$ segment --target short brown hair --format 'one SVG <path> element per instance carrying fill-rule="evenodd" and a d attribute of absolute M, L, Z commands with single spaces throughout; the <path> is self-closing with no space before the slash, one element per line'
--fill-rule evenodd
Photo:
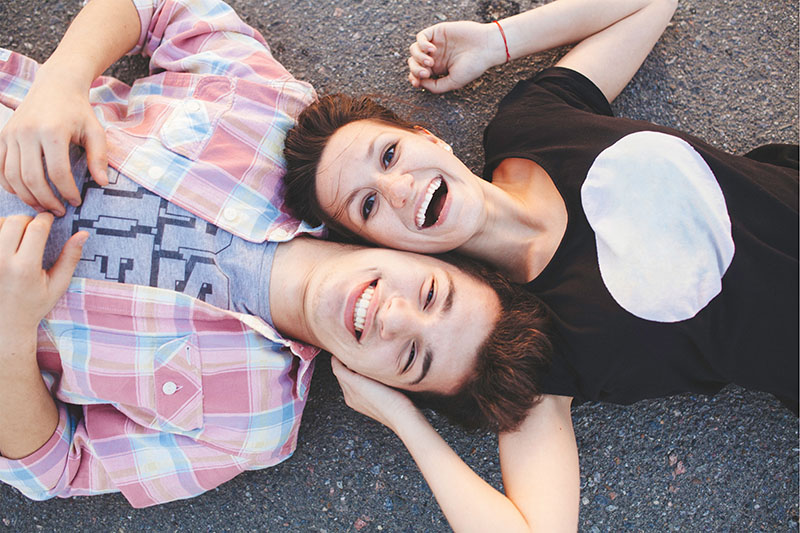
<path fill-rule="evenodd" d="M 539 377 L 549 367 L 552 345 L 549 338 L 550 320 L 546 308 L 538 298 L 523 287 L 512 283 L 504 276 L 480 262 L 453 254 L 442 254 L 439 258 L 450 263 L 479 280 L 488 284 L 499 297 L 502 314 L 478 351 L 476 366 L 471 376 L 454 395 L 445 395 L 436 393 L 403 391 L 420 407 L 434 409 L 455 423 L 469 429 L 485 429 L 497 432 L 511 431 L 517 428 L 540 398 Z"/>
<path fill-rule="evenodd" d="M 285 204 L 296 218 L 302 219 L 315 226 L 324 223 L 341 237 L 348 237 L 352 240 L 360 240 L 351 232 L 333 220 L 320 206 L 316 192 L 316 176 L 322 153 L 332 135 L 340 128 L 352 122 L 368 119 L 413 132 L 414 124 L 401 118 L 391 110 L 379 104 L 369 96 L 354 97 L 343 94 L 333 94 L 322 97 L 306 108 L 298 117 L 296 125 L 288 132 L 285 142 L 284 154 L 287 166 L 286 174 L 283 179 Z"/>

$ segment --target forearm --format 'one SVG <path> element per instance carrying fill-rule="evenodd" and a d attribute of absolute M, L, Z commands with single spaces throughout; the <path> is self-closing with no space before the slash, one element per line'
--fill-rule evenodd
<path fill-rule="evenodd" d="M 469 532 L 502 531 L 507 532 L 530 531 L 526 521 L 512 501 L 473 472 L 438 434 L 419 411 L 415 411 L 402 414 L 402 419 L 394 424 L 396 432 L 408 449 L 417 464 L 454 531 L 459 532 Z"/>
<path fill-rule="evenodd" d="M 131 0 L 91 0 L 79 13 L 73 21 L 56 49 L 43 66 L 41 72 L 52 72 L 62 78 L 62 81 L 74 83 L 82 89 L 88 90 L 92 82 L 112 64 L 135 46 L 140 35 L 140 24 L 137 11 Z"/>
<path fill-rule="evenodd" d="M 661 0 L 559 0 L 499 21 L 505 33 L 510 59 L 515 59 L 568 44 L 577 43 L 609 27 L 631 15 Z M 492 46 L 495 51 L 502 47 L 501 53 L 494 53 L 495 65 L 505 61 L 505 45 L 498 30 Z"/>
<path fill-rule="evenodd" d="M 29 455 L 39 449 L 51 436 L 58 425 L 59 417 L 56 405 L 43 380 L 36 361 L 36 332 L 35 328 L 30 332 L 0 336 L 2 346 L 0 354 L 0 456 L 11 459 L 18 459 Z"/>

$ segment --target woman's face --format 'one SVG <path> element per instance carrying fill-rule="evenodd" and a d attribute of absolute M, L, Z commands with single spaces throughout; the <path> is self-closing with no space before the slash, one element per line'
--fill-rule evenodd
<path fill-rule="evenodd" d="M 351 122 L 335 132 L 322 154 L 316 178 L 317 199 L 325 212 L 344 227 L 372 242 L 395 248 L 426 253 L 444 252 L 460 247 L 478 232 L 484 220 L 484 197 L 481 181 L 451 152 L 446 144 L 425 130 L 409 131 L 369 120 Z"/>

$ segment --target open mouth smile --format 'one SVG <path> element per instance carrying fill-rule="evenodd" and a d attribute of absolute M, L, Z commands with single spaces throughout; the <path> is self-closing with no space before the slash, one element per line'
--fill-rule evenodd
<path fill-rule="evenodd" d="M 446 200 L 448 188 L 446 182 L 439 175 L 429 184 L 424 197 L 417 211 L 415 218 L 415 222 L 418 229 L 428 228 L 436 223 L 440 216 Z"/>
<path fill-rule="evenodd" d="M 361 294 L 356 300 L 353 312 L 353 326 L 356 339 L 360 341 L 361 336 L 365 328 L 367 320 L 369 308 L 374 294 L 377 283 L 377 278 L 365 288 Z"/>

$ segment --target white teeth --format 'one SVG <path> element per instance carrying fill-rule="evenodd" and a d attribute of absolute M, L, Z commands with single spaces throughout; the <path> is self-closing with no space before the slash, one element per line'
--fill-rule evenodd
<path fill-rule="evenodd" d="M 353 319 L 356 332 L 361 332 L 364 328 L 367 311 L 369 304 L 374 293 L 374 288 L 371 284 L 363 292 L 356 302 Z"/>
<path fill-rule="evenodd" d="M 425 214 L 433 195 L 441 185 L 442 181 L 442 177 L 438 177 L 430 183 L 422 203 L 416 215 L 416 226 L 421 229 L 425 222 Z"/>

